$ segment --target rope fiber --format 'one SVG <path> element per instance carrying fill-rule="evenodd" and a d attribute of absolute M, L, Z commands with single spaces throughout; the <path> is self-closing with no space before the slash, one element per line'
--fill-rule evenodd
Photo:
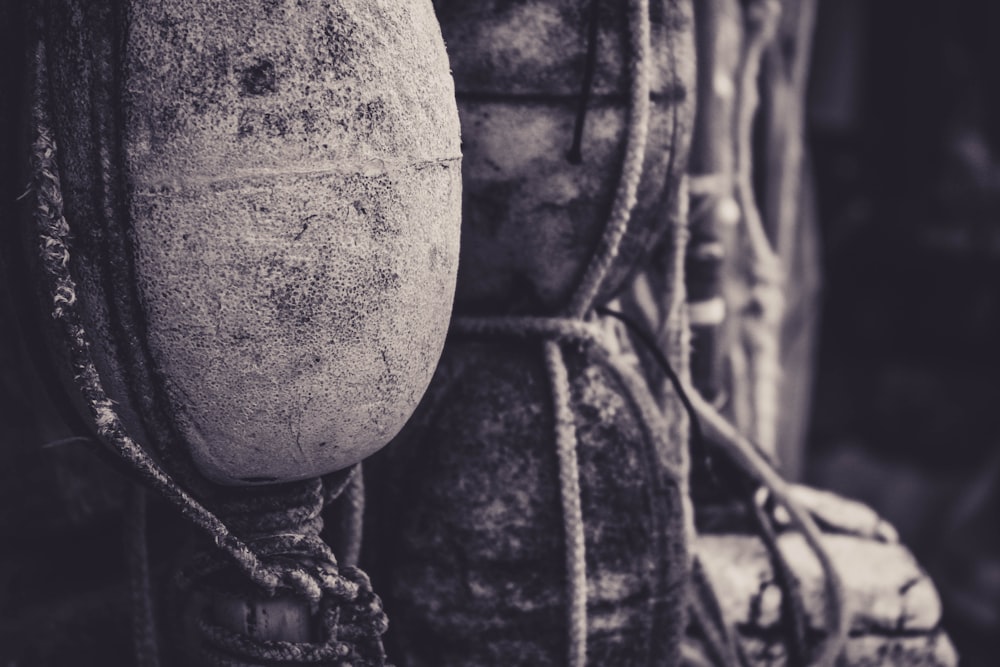
<path fill-rule="evenodd" d="M 510 317 L 454 318 L 453 329 L 473 333 L 502 333 L 520 336 L 553 335 L 557 340 L 545 340 L 543 345 L 546 368 L 550 380 L 555 416 L 555 438 L 566 554 L 568 666 L 584 667 L 587 663 L 587 578 L 584 528 L 580 497 L 580 476 L 577 458 L 577 436 L 571 403 L 569 377 L 558 339 L 599 340 L 584 321 L 616 257 L 635 208 L 646 153 L 650 111 L 650 17 L 649 0 L 628 0 L 627 11 L 630 76 L 629 108 L 626 121 L 625 154 L 609 217 L 599 244 L 570 300 L 565 316 L 549 318 Z M 570 158 L 571 163 L 581 155 L 579 144 L 594 61 L 588 56 L 585 70 L 584 93 L 581 101 Z M 596 3 L 592 8 L 591 31 L 596 31 Z M 590 35 L 589 44 L 596 44 L 594 37 Z"/>
<path fill-rule="evenodd" d="M 231 507 L 233 528 L 184 489 L 126 431 L 102 383 L 92 357 L 88 336 L 77 309 L 77 287 L 69 269 L 72 234 L 64 213 L 56 144 L 51 127 L 45 42 L 41 39 L 35 48 L 32 117 L 34 132 L 31 161 L 36 224 L 42 265 L 49 282 L 53 316 L 67 341 L 75 378 L 101 439 L 124 461 L 139 480 L 165 498 L 208 537 L 213 551 L 197 559 L 197 566 L 183 574 L 193 585 L 201 574 L 232 568 L 269 597 L 281 590 L 298 595 L 320 610 L 325 636 L 319 648 L 299 646 L 300 660 L 315 665 L 317 655 L 338 657 L 328 664 L 382 667 L 386 661 L 380 638 L 388 623 L 366 575 L 353 567 L 338 567 L 331 549 L 318 537 L 323 496 L 318 479 L 304 496 L 293 493 L 262 509 L 260 500 L 247 499 L 241 507 L 249 512 L 241 516 L 239 505 Z M 284 652 L 255 638 L 246 638 L 237 659 L 270 660 Z M 151 667 L 156 665 L 155 632 L 148 628 L 136 633 L 140 662 Z M 148 587 L 148 566 L 140 549 L 132 560 L 134 577 Z M 211 643 L 220 634 L 212 632 L 205 634 L 209 648 L 233 652 L 232 642 Z M 144 623 L 152 623 L 145 589 L 137 596 Z M 259 536 L 256 531 L 271 529 L 271 533 Z M 142 537 L 141 520 L 135 534 Z M 245 530 L 251 540 L 238 535 Z"/>
<path fill-rule="evenodd" d="M 622 313 L 605 308 L 597 308 L 598 313 L 618 319 L 651 354 L 664 374 L 672 384 L 689 416 L 691 425 L 692 443 L 711 443 L 716 453 L 735 464 L 752 483 L 767 490 L 771 498 L 787 510 L 793 525 L 802 535 L 819 562 L 824 575 L 825 601 L 825 641 L 812 664 L 818 667 L 834 667 L 843 649 L 850 623 L 850 610 L 847 608 L 842 579 L 821 539 L 821 533 L 810 514 L 795 501 L 787 484 L 774 469 L 758 446 L 743 436 L 730 424 L 694 389 L 688 387 L 675 372 L 664 354 L 650 334 Z M 782 563 L 779 567 L 778 578 L 788 582 L 785 596 L 797 597 L 792 574 L 790 569 L 775 547 L 769 550 L 773 558 L 777 554 Z M 801 608 L 801 601 L 793 601 L 790 613 L 797 616 Z M 798 627 L 802 622 L 801 618 L 794 618 L 792 622 Z M 793 637 L 792 642 L 798 642 L 798 637 Z M 770 535 L 764 538 L 766 544 Z"/>

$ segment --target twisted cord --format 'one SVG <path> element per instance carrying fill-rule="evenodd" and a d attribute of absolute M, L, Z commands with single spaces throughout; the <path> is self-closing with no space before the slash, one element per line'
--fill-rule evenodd
<path fill-rule="evenodd" d="M 348 622 L 361 623 L 361 633 L 371 645 L 367 653 L 374 655 L 372 665 L 384 665 L 384 654 L 378 637 L 385 629 L 386 623 L 376 596 L 369 594 L 370 584 L 364 576 L 347 567 L 338 572 L 331 552 L 317 535 L 285 534 L 254 540 L 254 548 L 231 531 L 222 520 L 180 487 L 174 479 L 140 446 L 128 436 L 110 398 L 106 394 L 92 358 L 89 341 L 76 308 L 78 288 L 69 271 L 71 231 L 63 213 L 62 191 L 56 162 L 57 148 L 50 127 L 44 41 L 36 47 L 32 116 L 35 131 L 31 160 L 33 174 L 31 188 L 36 198 L 35 220 L 38 228 L 42 265 L 49 278 L 54 318 L 61 326 L 69 344 L 69 352 L 76 380 L 100 437 L 109 444 L 142 480 L 180 510 L 183 515 L 207 534 L 217 549 L 229 557 L 227 566 L 234 566 L 255 585 L 270 595 L 283 588 L 298 593 L 316 606 L 331 599 L 341 602 L 364 601 L 364 609 L 351 610 L 341 621 L 343 631 L 351 634 Z M 269 555 L 307 552 L 330 567 L 308 567 L 287 561 L 265 561 Z M 290 523 L 314 521 L 309 508 L 301 517 L 294 510 L 287 513 Z"/>
<path fill-rule="evenodd" d="M 754 192 L 753 177 L 753 138 L 754 120 L 758 105 L 758 80 L 763 53 L 777 31 L 781 8 L 778 0 L 754 0 L 747 9 L 747 45 L 739 77 L 735 161 L 735 192 L 743 214 L 742 219 L 748 237 L 749 274 L 751 293 L 743 329 L 744 340 L 748 347 L 752 392 L 754 439 L 770 453 L 774 452 L 776 441 L 777 384 L 780 377 L 778 339 L 773 330 L 780 321 L 784 307 L 782 287 L 783 273 L 781 263 L 768 238 Z"/>
<path fill-rule="evenodd" d="M 133 649 L 136 659 L 137 667 L 160 667 L 160 654 L 156 632 L 147 540 L 147 526 L 146 491 L 142 486 L 132 485 L 131 496 L 125 520 L 126 550 L 130 580 L 131 607 L 133 611 L 132 626 Z"/>
<path fill-rule="evenodd" d="M 807 626 L 807 619 L 799 580 L 779 546 L 777 533 L 773 525 L 773 521 L 757 498 L 757 494 L 749 493 L 747 504 L 751 510 L 753 518 L 769 554 L 775 579 L 782 591 L 782 613 L 790 641 L 787 653 L 791 667 L 804 666 L 808 663 Z"/>
<path fill-rule="evenodd" d="M 320 536 L 323 526 L 322 511 L 327 499 L 322 480 L 314 479 L 295 484 L 238 492 L 218 502 L 218 510 L 227 525 L 247 541 L 261 558 L 269 562 L 281 562 L 308 586 L 319 586 L 319 602 L 312 611 L 320 613 L 322 637 L 320 642 L 285 642 L 259 639 L 219 627 L 202 618 L 198 624 L 201 635 L 200 651 L 213 663 L 221 663 L 233 656 L 248 660 L 277 660 L 292 664 L 316 664 L 335 660 L 361 665 L 383 665 L 385 656 L 377 639 L 388 626 L 379 598 L 373 594 L 367 577 L 353 566 L 338 566 L 332 550 Z M 215 549 L 198 553 L 178 576 L 179 589 L 184 590 L 231 566 Z M 346 480 L 358 479 L 356 470 Z"/>
<path fill-rule="evenodd" d="M 346 511 L 344 515 L 346 540 L 341 560 L 344 565 L 356 566 L 360 559 L 360 554 L 363 536 L 363 523 L 365 507 L 365 485 L 362 464 L 358 463 L 356 471 L 351 477 L 345 492 Z"/>
<path fill-rule="evenodd" d="M 609 218 L 600 242 L 569 302 L 566 316 L 550 318 L 536 317 L 462 318 L 453 319 L 453 330 L 468 333 L 493 333 L 527 337 L 542 336 L 549 339 L 544 344 L 545 365 L 550 381 L 554 410 L 555 435 L 564 533 L 567 589 L 568 662 L 571 667 L 585 667 L 587 660 L 587 580 L 585 538 L 580 495 L 580 477 L 577 454 L 578 441 L 571 403 L 571 391 L 567 368 L 558 341 L 570 339 L 590 343 L 600 340 L 600 334 L 584 321 L 618 252 L 635 207 L 645 158 L 650 114 L 650 31 L 649 0 L 629 0 L 627 11 L 630 58 L 630 104 L 626 122 L 625 155 Z"/>
<path fill-rule="evenodd" d="M 626 125 L 627 136 L 624 160 L 609 219 L 599 246 L 570 302 L 568 313 L 575 317 L 583 317 L 591 307 L 609 269 L 617 255 L 635 206 L 646 153 L 650 114 L 650 97 L 651 77 L 649 0 L 630 0 L 627 7 L 630 54 L 630 105 Z"/>
<path fill-rule="evenodd" d="M 826 638 L 818 655 L 812 663 L 818 667 L 832 667 L 836 664 L 847 637 L 851 615 L 847 606 L 842 579 L 828 552 L 822 543 L 819 529 L 810 515 L 792 498 L 788 485 L 757 450 L 756 446 L 741 434 L 695 391 L 691 391 L 691 401 L 710 440 L 717 446 L 753 480 L 768 490 L 771 495 L 788 513 L 792 524 L 802 535 L 819 562 L 824 574 Z"/>
<path fill-rule="evenodd" d="M 547 374 L 551 379 L 555 420 L 555 432 L 564 534 L 566 545 L 567 608 L 569 651 L 569 666 L 581 667 L 587 663 L 587 581 L 584 527 L 581 506 L 575 418 L 572 410 L 569 379 L 560 343 L 577 344 L 586 350 L 592 348 L 609 349 L 608 332 L 597 323 L 559 317 L 458 317 L 452 323 L 453 333 L 466 335 L 507 336 L 518 338 L 543 338 Z"/>
<path fill-rule="evenodd" d="M 571 667 L 586 665 L 587 639 L 587 579 L 585 553 L 585 538 L 581 502 L 580 476 L 577 455 L 577 438 L 574 417 L 571 405 L 570 385 L 565 361 L 558 343 L 553 341 L 545 341 L 544 350 L 547 370 L 551 379 L 555 417 L 556 445 L 558 460 L 560 489 L 565 541 L 565 559 L 568 595 L 569 663 Z"/>
<path fill-rule="evenodd" d="M 704 571 L 701 561 L 695 556 L 692 561 L 691 574 L 691 594 L 689 608 L 693 623 L 705 640 L 706 647 L 716 665 L 723 667 L 748 667 L 746 656 L 739 641 L 725 621 L 721 608 L 714 590 Z"/>
<path fill-rule="evenodd" d="M 609 219 L 600 243 L 569 303 L 568 315 L 579 320 L 587 314 L 618 252 L 635 206 L 646 153 L 650 108 L 650 31 L 649 0 L 630 0 L 627 7 L 630 54 L 630 103 L 626 125 L 625 156 Z M 587 581 L 585 539 L 580 494 L 580 479 L 577 456 L 578 439 L 572 411 L 568 373 L 562 353 L 556 342 L 547 341 L 544 346 L 546 365 L 550 379 L 555 413 L 555 436 L 559 467 L 560 490 L 566 548 L 568 651 L 570 667 L 583 667 L 587 661 Z"/>
<path fill-rule="evenodd" d="M 300 642 L 260 639 L 227 629 L 199 616 L 196 628 L 200 634 L 199 661 L 220 667 L 247 667 L 278 662 L 284 665 L 321 665 L 333 667 L 381 667 L 385 665 L 385 655 L 377 636 L 386 630 L 385 616 L 379 598 L 371 592 L 371 587 L 366 575 L 355 567 L 341 567 L 341 575 L 354 581 L 361 592 L 351 607 L 334 607 L 325 601 L 319 615 L 326 638 L 318 642 Z M 372 625 L 377 633 L 362 628 L 365 623 Z"/>
<path fill-rule="evenodd" d="M 568 642 L 569 666 L 584 667 L 587 659 L 587 586 L 585 540 L 580 495 L 580 482 L 577 455 L 578 442 L 571 404 L 569 379 L 563 355 L 556 341 L 569 339 L 590 344 L 600 339 L 600 334 L 584 321 L 618 252 L 635 207 L 646 153 L 650 111 L 650 31 L 649 0 L 629 0 L 627 11 L 630 58 L 630 104 L 626 122 L 625 155 L 609 218 L 599 245 L 569 303 L 566 317 L 454 318 L 452 326 L 455 331 L 477 334 L 503 334 L 525 337 L 541 336 L 553 339 L 544 343 L 545 363 L 551 386 L 555 416 L 555 430 L 566 553 Z"/>
<path fill-rule="evenodd" d="M 658 365 L 673 385 L 690 417 L 693 441 L 709 441 L 728 459 L 734 463 L 754 482 L 765 489 L 788 512 L 790 522 L 802 535 L 819 562 L 824 574 L 825 600 L 825 614 L 824 623 L 827 635 L 821 651 L 813 664 L 819 667 L 835 667 L 847 637 L 851 615 L 846 600 L 842 579 L 820 537 L 821 533 L 812 517 L 793 497 L 789 486 L 773 468 L 765 452 L 745 437 L 693 388 L 688 386 L 674 371 L 666 357 L 649 334 L 621 313 L 602 307 L 598 312 L 620 320 L 652 354 Z"/>

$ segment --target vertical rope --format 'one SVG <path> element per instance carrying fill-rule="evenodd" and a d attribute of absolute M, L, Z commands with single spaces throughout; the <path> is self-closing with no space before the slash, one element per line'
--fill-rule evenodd
<path fill-rule="evenodd" d="M 590 310 L 607 273 L 618 254 L 621 242 L 627 230 L 635 206 L 645 158 L 649 126 L 651 65 L 650 60 L 650 21 L 649 0 L 629 0 L 627 14 L 630 66 L 630 104 L 626 119 L 625 155 L 609 218 L 601 241 L 568 305 L 566 316 L 569 322 L 583 319 Z M 568 651 L 570 667 L 584 667 L 587 657 L 587 591 L 586 558 L 577 449 L 578 442 L 572 409 L 568 373 L 559 343 L 548 340 L 544 345 L 545 361 L 552 389 L 555 418 L 555 432 L 564 528 L 567 589 Z"/>
<path fill-rule="evenodd" d="M 621 241 L 625 234 L 635 205 L 645 157 L 649 126 L 651 73 L 649 0 L 630 0 L 628 4 L 628 23 L 630 54 L 630 106 L 626 123 L 626 147 L 621 176 L 616 191 L 609 219 L 597 253 L 590 262 L 569 306 L 569 316 L 583 317 L 590 308 L 612 263 L 617 256 Z"/>
<path fill-rule="evenodd" d="M 778 401 L 777 388 L 780 376 L 778 328 L 784 308 L 781 263 L 768 238 L 754 192 L 753 177 L 753 127 L 759 100 L 757 89 L 761 63 L 764 51 L 776 33 L 781 7 L 777 0 L 754 0 L 747 9 L 746 20 L 748 36 L 746 50 L 739 75 L 735 157 L 735 193 L 743 214 L 743 225 L 747 234 L 749 262 L 748 270 L 751 289 L 749 309 L 744 313 L 743 334 L 749 358 L 754 439 L 772 456 L 775 450 Z"/>
<path fill-rule="evenodd" d="M 558 343 L 548 340 L 544 345 L 546 365 L 551 379 L 555 418 L 555 430 L 565 541 L 565 554 L 568 600 L 567 608 L 569 637 L 568 664 L 572 667 L 581 667 L 586 664 L 587 638 L 587 585 L 584 530 L 582 512 L 575 420 L 571 407 L 570 385 L 563 355 Z"/>
<path fill-rule="evenodd" d="M 630 50 L 630 105 L 626 121 L 626 143 L 624 160 L 609 219 L 599 246 L 569 304 L 568 315 L 572 318 L 583 318 L 590 309 L 605 277 L 618 252 L 635 206 L 645 158 L 650 108 L 650 33 L 649 0 L 630 0 L 627 8 L 628 34 Z M 566 552 L 568 651 L 570 667 L 583 667 L 586 663 L 587 639 L 587 586 L 585 540 L 580 494 L 580 481 L 577 457 L 577 436 L 571 405 L 569 378 L 564 358 L 557 342 L 548 341 L 544 346 L 546 364 L 552 387 L 555 416 L 555 429 Z"/>
<path fill-rule="evenodd" d="M 136 667 L 159 667 L 160 663 L 152 591 L 147 538 L 147 525 L 146 492 L 143 487 L 133 484 L 131 490 L 130 499 L 125 518 L 126 551 L 130 581 L 131 607 L 133 612 L 132 625 L 133 648 L 136 660 Z"/>
<path fill-rule="evenodd" d="M 358 463 L 351 476 L 344 493 L 345 510 L 344 515 L 344 538 L 343 553 L 339 560 L 344 566 L 357 567 L 360 557 L 360 553 L 363 536 L 363 524 L 365 504 L 365 488 L 362 463 Z"/>

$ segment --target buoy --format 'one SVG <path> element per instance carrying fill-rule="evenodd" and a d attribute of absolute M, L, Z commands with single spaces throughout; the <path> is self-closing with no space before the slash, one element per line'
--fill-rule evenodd
<path fill-rule="evenodd" d="M 179 557 L 169 596 L 169 632 L 157 632 L 143 535 L 132 541 L 136 661 L 157 665 L 157 635 L 168 634 L 167 651 L 185 664 L 262 664 L 301 659 L 381 667 L 386 619 L 366 574 L 337 560 L 322 538 L 322 508 L 342 490 L 351 467 L 396 436 L 424 393 L 444 344 L 457 273 L 461 183 L 458 117 L 440 30 L 429 0 L 321 0 L 309 1 L 129 0 L 113 3 L 48 0 L 37 7 L 31 174 L 33 211 L 26 235 L 37 249 L 53 327 L 52 355 L 65 367 L 65 383 L 99 436 L 145 484 L 159 492 L 203 532 Z"/>
<path fill-rule="evenodd" d="M 543 666 L 620 665 L 674 664 L 685 623 L 687 561 L 679 448 L 639 378 L 594 347 L 566 352 L 572 415 L 577 436 L 581 523 L 569 531 L 578 533 L 583 562 L 575 562 L 565 539 L 567 518 L 564 511 L 550 385 L 540 345 L 521 342 L 464 340 L 448 345 L 424 405 L 385 454 L 390 457 L 377 490 L 382 514 L 370 528 L 373 559 L 384 561 L 371 567 L 390 615 L 390 657 L 401 664 L 442 667 L 527 664 Z M 583 624 L 574 627 L 572 591 L 583 585 Z"/>
<path fill-rule="evenodd" d="M 598 251 L 621 178 L 629 127 L 630 92 L 637 73 L 631 70 L 628 24 L 631 12 L 628 3 L 603 0 L 532 0 L 525 2 L 471 2 L 436 0 L 436 6 L 452 66 L 463 133 L 463 236 L 456 313 L 467 314 L 510 312 L 549 314 L 565 308 L 591 257 Z M 694 89 L 694 53 L 691 38 L 691 12 L 686 2 L 650 1 L 648 17 L 649 51 L 642 75 L 648 79 L 650 110 L 635 206 L 617 256 L 598 298 L 603 301 L 614 294 L 668 227 L 666 212 L 684 171 Z"/>
<path fill-rule="evenodd" d="M 309 478 L 352 465 L 393 438 L 422 396 L 440 354 L 453 297 L 459 238 L 460 152 L 452 85 L 433 9 L 428 2 L 333 0 L 306 3 L 191 0 L 108 3 L 50 0 L 44 13 L 52 107 L 67 221 L 75 237 L 70 262 L 78 281 L 79 307 L 98 371 L 129 432 L 174 460 L 185 450 L 200 473 L 222 484 L 270 483 Z"/>
<path fill-rule="evenodd" d="M 529 0 L 525 2 L 436 2 L 455 77 L 463 137 L 463 242 L 452 334 L 430 389 L 410 424 L 371 467 L 371 545 L 383 545 L 366 564 L 380 583 L 393 624 L 389 636 L 390 656 L 402 664 L 442 667 L 521 664 L 553 666 L 677 664 L 684 627 L 687 571 L 685 422 L 666 423 L 646 383 L 616 347 L 614 335 L 594 312 L 612 297 L 658 239 L 675 248 L 683 245 L 684 231 L 673 211 L 685 166 L 692 110 L 693 56 L 688 2 Z M 666 274 L 679 276 L 681 253 L 665 253 Z"/>

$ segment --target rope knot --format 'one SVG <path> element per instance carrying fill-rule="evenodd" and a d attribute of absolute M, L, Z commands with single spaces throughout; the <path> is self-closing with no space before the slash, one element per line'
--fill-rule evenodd
<path fill-rule="evenodd" d="M 235 657 L 245 661 L 280 661 L 284 664 L 314 664 L 361 667 L 384 665 L 385 657 L 380 638 L 388 626 L 386 615 L 367 575 L 353 566 L 339 566 L 331 549 L 320 536 L 323 527 L 322 508 L 340 494 L 347 484 L 325 485 L 320 479 L 303 482 L 250 489 L 226 489 L 225 496 L 212 499 L 219 516 L 243 549 L 231 550 L 221 545 L 228 558 L 216 548 L 200 552 L 182 574 L 187 578 L 182 585 L 215 594 L 221 586 L 224 595 L 244 601 L 251 606 L 289 595 L 308 606 L 308 615 L 314 619 L 315 641 L 281 641 L 253 636 L 225 627 L 203 614 L 198 620 L 202 651 L 223 663 Z M 234 581 L 233 566 L 245 576 Z M 254 586 L 246 588 L 247 577 Z"/>

